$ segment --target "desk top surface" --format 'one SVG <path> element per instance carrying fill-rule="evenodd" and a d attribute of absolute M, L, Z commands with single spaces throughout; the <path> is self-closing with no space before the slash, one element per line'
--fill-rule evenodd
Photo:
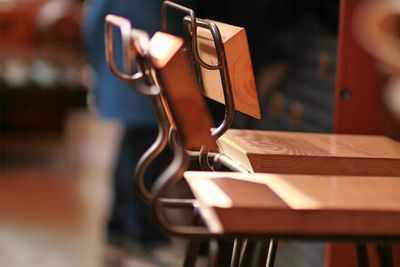
<path fill-rule="evenodd" d="M 344 157 L 379 158 L 387 158 L 400 159 L 400 143 L 381 135 L 361 135 L 339 134 L 313 133 L 291 132 L 248 130 L 231 129 L 220 139 L 226 142 L 234 143 L 244 152 L 250 154 L 260 154 L 289 155 L 317 156 Z"/>
<path fill-rule="evenodd" d="M 356 135 L 286 132 L 231 129 L 218 140 L 221 151 L 227 156 L 252 172 L 323 175 L 358 175 L 381 176 L 400 176 L 400 143 L 384 136 L 374 135 Z"/>
<path fill-rule="evenodd" d="M 371 234 L 375 235 L 400 234 L 400 195 L 397 190 L 400 186 L 400 179 L 395 177 L 326 176 L 308 175 L 249 174 L 230 173 L 186 172 L 185 177 L 206 214 L 212 214 L 207 216 L 209 225 L 214 231 L 225 232 L 246 231 L 255 232 L 311 234 Z"/>

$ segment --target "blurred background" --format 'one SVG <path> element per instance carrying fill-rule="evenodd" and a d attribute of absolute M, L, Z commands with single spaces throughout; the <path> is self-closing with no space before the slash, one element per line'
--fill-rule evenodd
<path fill-rule="evenodd" d="M 118 134 L 117 126 L 103 128 L 86 114 L 87 94 L 91 81 L 81 40 L 81 25 L 83 13 L 83 1 L 73 0 L 0 0 L 0 266 L 103 266 L 103 225 L 107 212 L 109 160 L 113 155 L 112 149 L 115 145 L 112 140 L 107 143 L 107 139 Z M 104 144 L 93 149 L 99 142 Z"/>
<path fill-rule="evenodd" d="M 88 91 L 93 87 L 90 68 L 87 64 L 82 39 L 82 21 L 84 13 L 84 1 L 72 0 L 0 0 L 0 204 L 0 242 L 0 258 L 0 266 L 97 266 L 105 264 L 112 266 L 159 266 L 137 258 L 116 257 L 117 252 L 104 249 L 104 226 L 109 210 L 112 160 L 120 133 L 120 126 L 116 123 L 98 121 L 89 111 Z M 196 7 L 199 17 L 210 18 L 246 28 L 264 117 L 260 122 L 238 114 L 235 125 L 239 127 L 284 130 L 331 132 L 333 123 L 334 91 L 338 13 L 338 1 L 330 1 L 323 4 L 318 1 L 310 1 L 304 5 L 291 0 L 283 1 L 254 1 L 251 5 L 235 1 L 200 1 Z M 316 253 L 304 262 L 323 262 L 323 247 L 317 247 Z M 179 255 L 183 250 L 179 244 L 173 253 Z M 304 246 L 300 246 L 297 254 L 305 254 Z M 290 266 L 290 261 L 285 263 L 285 256 L 280 266 Z M 49 250 L 55 257 L 49 257 Z M 69 262 L 73 257 L 75 262 Z"/>
<path fill-rule="evenodd" d="M 67 1 L 23 0 L 1 0 L 0 5 L 0 30 L 1 34 L 0 47 L 0 133 L 48 131 L 60 131 L 66 114 L 75 107 L 84 107 L 86 103 L 86 93 L 89 81 L 88 71 L 84 56 L 81 38 L 82 1 L 72 0 Z"/>
<path fill-rule="evenodd" d="M 112 161 L 121 132 L 121 126 L 115 122 L 98 120 L 94 114 L 89 112 L 91 107 L 88 93 L 93 84 L 82 41 L 82 23 L 85 1 L 73 0 L 0 0 L 0 266 L 165 266 L 120 256 L 119 252 L 104 249 L 105 238 L 104 226 L 109 210 Z M 369 133 L 387 133 L 394 137 L 400 137 L 399 127 L 380 104 L 374 105 L 380 94 L 378 85 L 385 80 L 372 64 L 372 59 L 356 45 L 350 34 L 352 13 L 358 1 L 332 0 L 327 1 L 265 0 L 243 1 L 221 1 L 203 0 L 198 6 L 198 16 L 217 20 L 246 28 L 255 72 L 263 116 L 259 121 L 240 115 L 236 117 L 235 126 L 257 129 L 326 132 Z M 278 257 L 277 266 L 314 266 L 325 262 L 323 245 L 298 246 L 293 242 L 292 247 L 304 256 L 308 250 L 316 252 L 307 259 L 293 263 L 291 257 Z M 376 116 L 364 112 L 374 108 L 384 110 Z M 182 245 L 173 248 L 179 258 L 182 253 Z M 366 69 L 372 82 L 359 72 Z M 372 95 L 363 91 L 375 85 Z M 342 31 L 339 38 L 339 19 Z"/>

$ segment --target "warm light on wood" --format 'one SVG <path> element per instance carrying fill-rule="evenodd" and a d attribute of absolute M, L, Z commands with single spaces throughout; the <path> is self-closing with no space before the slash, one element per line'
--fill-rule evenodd
<path fill-rule="evenodd" d="M 235 109 L 256 118 L 261 118 L 258 96 L 248 44 L 246 32 L 244 28 L 239 27 L 219 22 L 213 21 L 216 24 L 221 34 L 225 50 L 231 85 L 232 85 L 233 95 L 235 105 Z M 224 104 L 222 85 L 219 72 L 215 70 L 208 70 L 202 67 L 201 72 L 206 96 L 219 102 Z M 218 61 L 216 55 L 214 42 L 210 30 L 198 27 L 198 45 L 200 57 L 208 64 L 216 64 Z"/>
<path fill-rule="evenodd" d="M 214 150 L 216 146 L 215 140 L 210 133 L 210 129 L 212 126 L 211 118 L 194 76 L 187 54 L 183 49 L 184 47 L 183 39 L 166 33 L 158 32 L 152 37 L 150 44 L 150 50 L 152 61 L 157 73 L 157 78 L 165 95 L 177 128 L 182 133 L 186 149 L 200 149 L 202 145 L 210 145 Z"/>
<path fill-rule="evenodd" d="M 384 136 L 362 135 L 349 135 L 327 134 L 284 132 L 231 129 L 218 140 L 221 149 L 223 153 L 249 170 L 255 172 L 306 174 L 333 175 L 371 175 L 394 176 L 400 175 L 400 144 Z"/>
<path fill-rule="evenodd" d="M 185 177 L 196 197 L 200 202 L 201 209 L 209 209 L 208 216 L 215 215 L 206 222 L 218 230 L 216 226 L 220 226 L 219 230 L 223 232 L 254 232 L 288 234 L 327 234 L 352 236 L 351 235 L 384 235 L 400 236 L 400 195 L 397 190 L 400 186 L 400 180 L 396 177 L 321 176 L 301 175 L 253 174 L 202 172 L 186 172 Z M 213 190 L 214 194 L 210 196 L 208 187 L 197 185 L 213 183 L 220 190 Z M 220 200 L 229 197 L 231 206 L 222 205 Z"/>

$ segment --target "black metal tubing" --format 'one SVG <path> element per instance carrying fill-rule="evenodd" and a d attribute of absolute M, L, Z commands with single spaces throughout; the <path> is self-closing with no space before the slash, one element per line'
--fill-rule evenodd
<path fill-rule="evenodd" d="M 135 183 L 138 190 L 143 199 L 148 202 L 152 201 L 153 196 L 146 187 L 144 183 L 144 175 L 146 170 L 152 161 L 163 151 L 166 146 L 168 142 L 168 132 L 169 128 L 165 121 L 167 119 L 164 112 L 162 112 L 163 109 L 159 107 L 162 106 L 160 96 L 152 96 L 151 100 L 157 114 L 158 124 L 159 126 L 158 135 L 154 143 L 150 147 L 143 155 L 136 166 L 134 175 L 135 179 Z"/>
<path fill-rule="evenodd" d="M 162 30 L 167 32 L 167 12 L 168 8 L 173 8 L 189 15 L 184 18 L 184 29 L 186 37 L 192 37 L 190 38 L 186 38 L 186 42 L 190 44 L 187 47 L 193 60 L 192 61 L 209 70 L 219 70 L 222 84 L 225 103 L 225 114 L 224 119 L 220 125 L 216 129 L 212 131 L 212 135 L 217 139 L 225 133 L 232 126 L 234 115 L 234 103 L 225 53 L 221 35 L 218 28 L 215 23 L 196 18 L 195 12 L 191 9 L 170 1 L 164 1 L 162 7 L 161 13 L 162 21 Z M 218 62 L 214 65 L 206 63 L 199 54 L 197 43 L 197 26 L 209 29 L 212 35 L 215 45 Z M 201 166 L 204 170 L 211 170 L 213 169 L 209 161 L 208 156 L 209 148 L 203 146 L 200 151 L 199 161 Z"/>
<path fill-rule="evenodd" d="M 193 37 L 193 18 L 186 16 L 183 21 L 185 34 L 187 42 L 191 42 L 187 47 L 193 62 L 209 70 L 219 70 L 222 85 L 225 104 L 225 110 L 224 119 L 218 127 L 212 131 L 211 135 L 217 139 L 223 135 L 232 125 L 234 117 L 234 101 L 227 63 L 225 50 L 220 32 L 215 23 L 201 19 L 197 19 L 195 24 L 199 27 L 207 29 L 210 31 L 213 39 L 218 62 L 214 65 L 202 64 L 203 61 L 200 57 L 197 50 L 197 36 Z M 213 169 L 208 160 L 208 155 L 209 149 L 204 146 L 201 149 L 199 158 L 200 164 L 204 169 L 211 170 Z M 202 85 L 199 72 L 197 76 L 200 87 Z M 191 34 L 192 38 L 188 38 Z M 195 52 L 193 47 L 195 47 Z"/>
<path fill-rule="evenodd" d="M 132 29 L 131 24 L 129 20 L 125 18 L 113 15 L 107 15 L 105 19 L 105 49 L 106 59 L 109 66 L 114 75 L 123 80 L 128 81 L 136 81 L 144 79 L 144 74 L 140 69 L 137 73 L 131 74 L 132 70 L 132 62 L 136 59 L 137 53 L 140 53 L 144 51 L 134 51 L 131 46 L 132 37 L 131 34 Z M 118 28 L 121 34 L 121 38 L 123 57 L 122 61 L 123 63 L 123 73 L 118 69 L 115 63 L 113 52 L 113 28 Z M 139 45 L 135 47 L 137 49 L 141 47 Z M 146 38 L 141 36 L 140 38 Z M 144 56 L 143 54 L 140 56 Z"/>
<path fill-rule="evenodd" d="M 191 19 L 191 24 L 190 22 L 191 28 L 192 44 L 191 48 L 194 54 L 200 65 L 206 68 L 211 69 L 217 69 L 219 68 L 219 64 L 213 65 L 211 65 L 205 62 L 200 58 L 197 47 L 197 27 L 196 23 L 197 21 L 195 12 L 191 9 L 173 2 L 169 1 L 164 1 L 162 5 L 161 15 L 162 21 L 162 30 L 167 33 L 167 12 L 168 8 L 173 8 L 189 15 Z"/>
<path fill-rule="evenodd" d="M 365 244 L 358 244 L 356 245 L 356 249 L 357 263 L 358 267 L 367 267 L 369 266 L 368 259 L 367 249 Z"/>
<path fill-rule="evenodd" d="M 232 252 L 230 267 L 239 267 L 242 254 L 242 250 L 245 248 L 245 244 L 247 243 L 246 239 L 240 238 L 235 238 L 234 240 Z"/>
<path fill-rule="evenodd" d="M 271 239 L 270 242 L 268 252 L 266 267 L 273 267 L 275 262 L 276 255 L 278 246 L 278 240 L 276 239 Z"/>
<path fill-rule="evenodd" d="M 392 250 L 391 246 L 387 245 L 376 245 L 375 248 L 377 252 L 380 264 L 381 267 L 389 267 L 393 266 L 393 259 Z"/>

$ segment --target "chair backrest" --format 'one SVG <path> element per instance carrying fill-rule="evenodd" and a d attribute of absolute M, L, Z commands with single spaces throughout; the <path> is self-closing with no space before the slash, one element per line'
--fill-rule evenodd
<path fill-rule="evenodd" d="M 216 147 L 215 139 L 211 135 L 210 129 L 212 126 L 212 120 L 192 71 L 187 53 L 184 50 L 184 43 L 183 39 L 163 32 L 158 32 L 150 39 L 150 53 L 153 66 L 156 70 L 157 80 L 161 88 L 162 92 L 165 96 L 178 132 L 182 139 L 184 148 L 192 150 L 200 148 L 205 145 L 215 149 Z"/>
<path fill-rule="evenodd" d="M 167 8 L 173 8 L 184 13 L 189 14 L 183 20 L 186 47 L 196 70 L 197 80 L 200 84 L 204 95 L 225 105 L 225 116 L 223 121 L 212 133 L 217 139 L 225 133 L 230 127 L 233 121 L 234 113 L 235 109 L 252 116 L 256 118 L 261 118 L 261 115 L 253 71 L 245 29 L 238 27 L 210 20 L 204 20 L 196 18 L 196 14 L 193 10 L 170 1 L 164 1 L 161 14 L 163 23 L 162 27 L 163 31 L 167 31 Z"/>
<path fill-rule="evenodd" d="M 214 23 L 217 27 L 221 36 L 221 41 L 225 52 L 225 56 L 230 83 L 234 101 L 234 108 L 241 112 L 256 118 L 260 120 L 261 116 L 258 95 L 249 49 L 246 31 L 244 28 L 210 20 L 203 20 L 207 23 Z M 215 42 L 219 42 L 215 38 L 210 30 L 204 27 L 197 27 L 197 41 L 199 56 L 203 61 L 211 65 L 218 64 L 218 60 L 216 46 Z M 221 78 L 216 71 L 201 66 L 200 68 L 205 95 L 210 98 L 221 103 L 225 103 L 223 94 Z"/>
<path fill-rule="evenodd" d="M 143 62 L 148 49 L 149 35 L 143 30 L 133 29 L 129 20 L 123 17 L 110 14 L 105 17 L 105 49 L 106 59 L 111 71 L 119 78 L 130 82 L 142 80 L 146 77 Z M 115 59 L 114 38 L 114 28 L 120 32 L 121 47 L 116 48 L 122 50 L 122 59 L 121 57 L 122 66 L 118 66 Z M 133 62 L 137 62 L 136 66 L 138 70 L 133 74 Z"/>

